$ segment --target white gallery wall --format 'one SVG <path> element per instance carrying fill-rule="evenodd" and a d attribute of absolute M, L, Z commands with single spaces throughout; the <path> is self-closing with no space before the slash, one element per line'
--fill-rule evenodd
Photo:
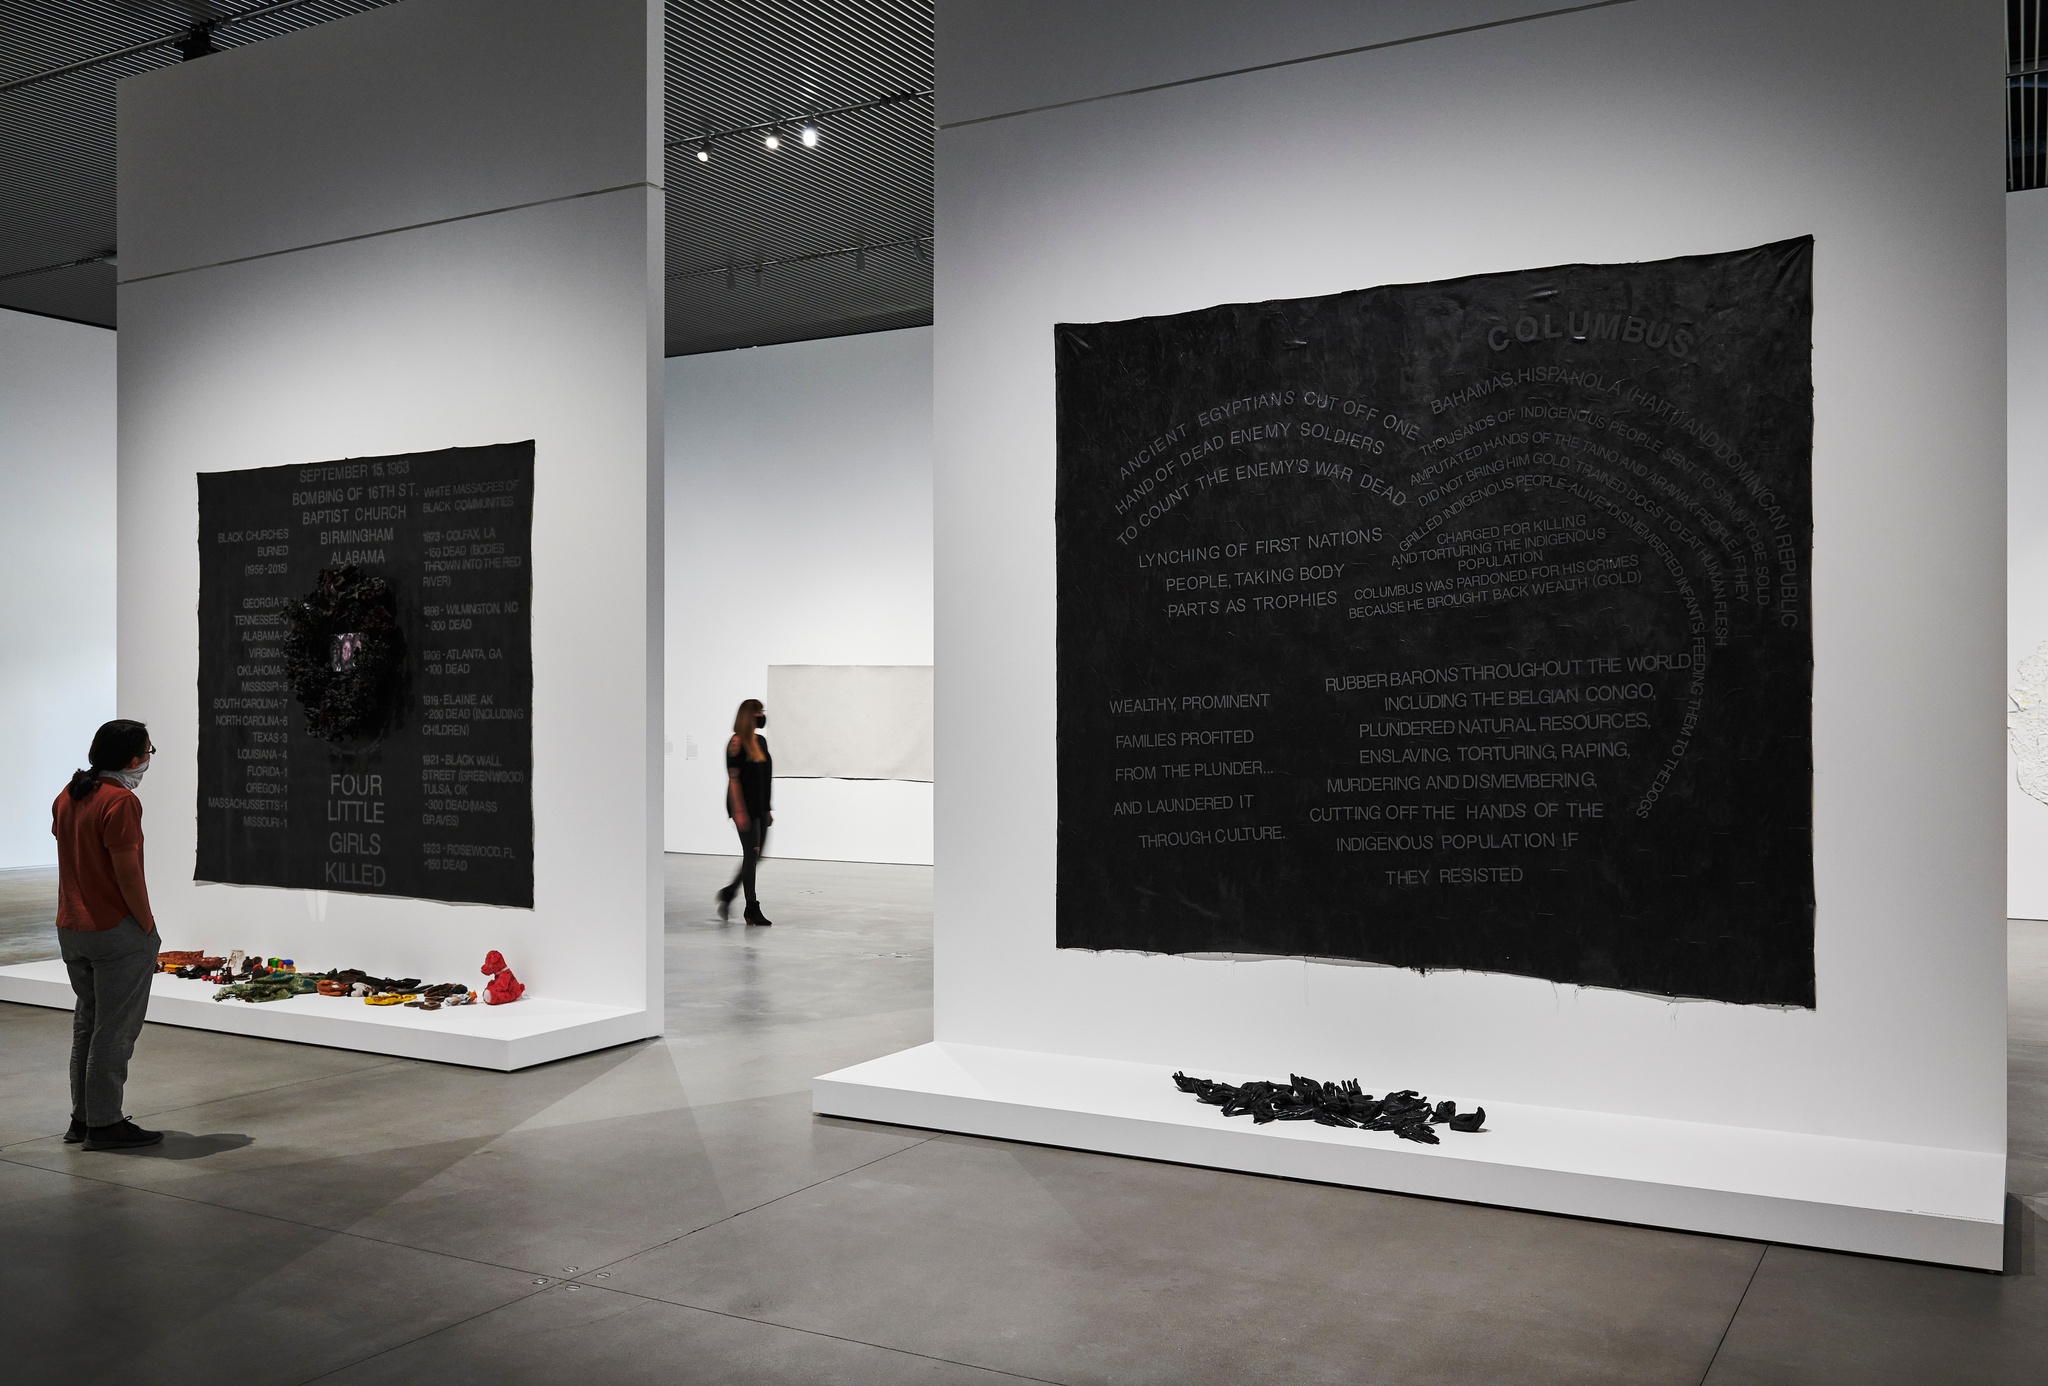
<path fill-rule="evenodd" d="M 2035 190 L 2007 196 L 2008 350 L 2008 675 L 2009 762 L 2005 779 L 2008 816 L 2008 913 L 2017 918 L 2048 919 L 2048 790 L 2048 190 Z"/>
<path fill-rule="evenodd" d="M 101 328 L 0 309 L 0 593 L 0 764 L 0 869 L 55 863 L 49 805 L 72 771 L 82 765 L 95 728 L 115 715 L 115 334 Z"/>
<path fill-rule="evenodd" d="M 764 698 L 768 665 L 928 665 L 932 663 L 932 329 L 921 328 L 668 359 L 666 363 L 667 849 L 678 852 L 737 855 L 736 838 L 724 811 L 724 749 L 741 699 Z M 817 859 L 917 863 L 932 862 L 932 785 L 902 780 L 777 778 L 770 855 Z M 768 743 L 775 745 L 774 707 L 769 707 Z"/>
<path fill-rule="evenodd" d="M 649 0 L 591 0 L 568 35 L 549 0 L 413 0 L 129 79 L 120 88 L 120 692 L 128 714 L 151 721 L 163 751 L 143 787 L 151 888 L 167 945 L 288 954 L 305 963 L 449 979 L 474 978 L 487 949 L 501 949 L 535 997 L 631 1010 L 623 1039 L 660 1030 L 661 410 L 659 368 L 661 17 Z M 534 909 L 195 882 L 196 473 L 527 440 L 537 443 L 532 550 Z"/>
<path fill-rule="evenodd" d="M 1644 0 L 1572 9 L 1502 0 L 1360 5 L 1319 0 L 1263 5 L 1062 2 L 940 4 L 935 357 L 938 825 L 935 1034 L 946 1041 L 1241 1073 L 1351 1075 L 1508 1102 L 1950 1148 L 2002 1160 L 2005 1147 L 2002 704 L 2005 679 L 2005 214 L 2000 163 L 2002 40 L 1996 8 L 1853 0 Z M 1817 1010 L 1685 1002 L 1502 975 L 1419 972 L 1285 960 L 1234 962 L 1055 949 L 1054 326 L 1578 261 L 1630 261 L 1730 250 L 1811 233 L 1815 248 L 1814 712 Z M 1910 1130 L 1899 1124 L 1899 1094 L 1915 1094 Z"/>

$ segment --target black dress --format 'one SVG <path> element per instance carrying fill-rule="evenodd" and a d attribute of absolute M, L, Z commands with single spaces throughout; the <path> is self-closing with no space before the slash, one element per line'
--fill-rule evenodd
<path fill-rule="evenodd" d="M 738 773 L 742 801 L 750 818 L 758 818 L 771 812 L 772 794 L 772 755 L 766 738 L 757 734 L 756 741 L 764 757 L 759 763 L 750 759 L 736 736 L 730 740 L 726 761 L 728 771 Z M 730 792 L 724 797 L 729 818 L 734 815 Z"/>
<path fill-rule="evenodd" d="M 749 759 L 736 734 L 729 742 L 726 761 L 729 772 L 737 774 L 741 800 L 747 810 L 748 822 L 745 828 L 736 827 L 742 849 L 742 864 L 734 881 L 721 892 L 721 902 L 729 901 L 737 889 L 744 889 L 747 916 L 750 921 L 767 923 L 760 911 L 756 894 L 756 873 L 759 859 L 765 847 L 767 826 L 765 820 L 772 806 L 772 759 L 766 739 L 757 734 L 756 740 L 763 757 L 759 762 Z M 728 816 L 733 817 L 732 795 L 729 786 L 724 796 Z"/>

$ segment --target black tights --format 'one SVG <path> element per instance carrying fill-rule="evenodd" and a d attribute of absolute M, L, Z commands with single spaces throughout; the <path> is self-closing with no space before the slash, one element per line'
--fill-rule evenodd
<path fill-rule="evenodd" d="M 737 829 L 743 853 L 742 863 L 734 880 L 722 893 L 729 900 L 736 891 L 743 889 L 747 912 L 754 913 L 758 908 L 756 889 L 756 873 L 759 860 L 765 849 L 766 828 L 758 818 L 750 817 L 748 828 Z"/>

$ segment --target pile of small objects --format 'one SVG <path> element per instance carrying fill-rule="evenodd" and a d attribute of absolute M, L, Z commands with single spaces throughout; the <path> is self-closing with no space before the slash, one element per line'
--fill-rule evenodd
<path fill-rule="evenodd" d="M 261 1003 L 310 994 L 340 998 L 358 998 L 373 1006 L 401 1005 L 425 1011 L 479 1003 L 478 992 L 460 983 L 446 982 L 423 987 L 419 977 L 390 978 L 374 976 L 360 969 L 334 969 L 318 974 L 300 973 L 294 959 L 274 957 L 258 959 L 238 949 L 224 957 L 209 955 L 200 950 L 161 951 L 159 968 L 179 978 L 209 982 L 219 987 L 212 999 Z M 484 1001 L 498 1005 L 518 998 L 525 991 L 496 949 L 490 951 L 483 970 L 490 979 Z"/>
<path fill-rule="evenodd" d="M 422 987 L 420 978 L 384 978 L 373 976 L 359 969 L 336 969 L 318 976 L 315 982 L 320 995 L 362 998 L 366 1004 L 381 1006 L 398 1005 L 429 1011 L 448 1006 L 476 1004 L 476 993 L 458 983 L 441 983 Z"/>
<path fill-rule="evenodd" d="M 1174 1085 L 1202 1103 L 1219 1107 L 1225 1117 L 1250 1115 L 1255 1123 L 1309 1120 L 1328 1126 L 1389 1131 L 1404 1139 L 1429 1144 L 1439 1143 L 1433 1127 L 1440 1124 L 1459 1132 L 1480 1132 L 1486 1119 L 1484 1107 L 1460 1115 L 1451 1099 L 1435 1103 L 1414 1090 L 1391 1092 L 1379 1098 L 1362 1091 L 1356 1079 L 1327 1083 L 1293 1074 L 1287 1084 L 1264 1081 L 1235 1085 L 1174 1073 Z"/>
<path fill-rule="evenodd" d="M 250 1002 L 278 1000 L 314 991 L 314 982 L 299 975 L 293 959 L 274 957 L 265 959 L 248 956 L 238 949 L 224 957 L 208 955 L 196 950 L 159 953 L 159 968 L 179 978 L 212 982 L 221 988 L 214 999 L 238 999 Z"/>
<path fill-rule="evenodd" d="M 158 963 L 160 969 L 176 977 L 219 983 L 227 983 L 252 978 L 272 970 L 263 960 L 248 957 L 239 949 L 226 956 L 209 955 L 199 950 L 159 952 Z M 288 960 L 271 960 L 278 963 Z"/>
<path fill-rule="evenodd" d="M 214 1000 L 235 999 L 250 1003 L 256 1003 L 290 999 L 295 996 L 311 993 L 314 989 L 310 979 L 300 977 L 295 974 L 274 973 L 263 977 L 245 980 L 220 987 L 215 993 Z"/>

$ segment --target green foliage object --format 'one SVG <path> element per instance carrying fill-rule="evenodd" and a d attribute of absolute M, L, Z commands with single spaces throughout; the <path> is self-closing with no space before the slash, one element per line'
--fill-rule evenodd
<path fill-rule="evenodd" d="M 395 597 L 387 580 L 348 565 L 321 570 L 315 590 L 283 607 L 285 630 L 282 647 L 287 682 L 304 713 L 306 732 L 332 743 L 366 740 L 381 735 L 393 714 L 401 690 L 404 641 L 395 619 Z"/>
<path fill-rule="evenodd" d="M 228 999 L 235 999 L 250 1003 L 258 1003 L 288 999 L 294 995 L 314 993 L 317 989 L 314 979 L 293 974 L 275 974 L 225 986 L 217 990 L 213 999 L 217 1002 Z"/>

